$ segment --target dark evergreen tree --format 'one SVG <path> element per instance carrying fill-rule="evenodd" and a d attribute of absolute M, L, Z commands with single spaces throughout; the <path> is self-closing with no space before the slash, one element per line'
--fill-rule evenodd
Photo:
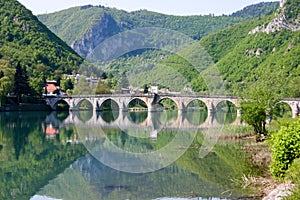
<path fill-rule="evenodd" d="M 145 90 L 143 91 L 145 95 L 146 94 L 149 92 L 149 88 L 146 83 L 143 87 L 144 89 Z"/>
<path fill-rule="evenodd" d="M 18 62 L 16 68 L 16 72 L 14 78 L 14 93 L 16 94 L 17 98 L 17 102 L 20 103 L 22 95 L 29 95 L 31 90 L 29 84 L 29 80 L 26 69 L 25 67 L 22 68 L 20 64 L 20 62 Z"/>
<path fill-rule="evenodd" d="M 71 79 L 68 79 L 66 85 L 66 89 L 69 90 L 67 89 L 72 90 L 74 89 L 74 85 Z"/>

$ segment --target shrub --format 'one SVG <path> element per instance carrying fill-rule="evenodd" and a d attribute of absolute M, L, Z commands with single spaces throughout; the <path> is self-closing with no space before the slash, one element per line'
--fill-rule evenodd
<path fill-rule="evenodd" d="M 281 127 L 280 130 L 274 133 L 273 134 L 271 138 L 272 160 L 271 167 L 271 171 L 272 175 L 279 178 L 284 176 L 289 167 L 296 158 L 300 158 L 300 119 L 299 119 L 294 122 L 288 125 L 284 126 Z"/>
<path fill-rule="evenodd" d="M 293 200 L 295 200 L 300 198 L 300 165 L 300 159 L 296 159 L 291 165 L 287 171 L 286 174 L 286 179 L 290 180 L 294 183 L 296 184 L 296 188 L 293 190 L 293 194 L 286 199 Z"/>

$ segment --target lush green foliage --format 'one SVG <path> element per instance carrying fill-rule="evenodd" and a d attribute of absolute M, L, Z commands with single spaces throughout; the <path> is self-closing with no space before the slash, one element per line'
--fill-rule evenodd
<path fill-rule="evenodd" d="M 245 88 L 251 87 L 251 84 L 256 81 L 258 74 L 268 68 L 269 68 L 275 71 L 280 70 L 287 75 L 286 80 L 290 80 L 289 87 L 290 87 L 288 96 L 299 97 L 299 90 L 297 86 L 299 82 L 300 59 L 298 55 L 300 54 L 300 43 L 299 36 L 300 32 L 284 31 L 279 31 L 268 34 L 260 32 L 252 35 L 247 33 L 259 25 L 263 25 L 269 22 L 274 17 L 270 16 L 261 19 L 247 22 L 233 26 L 216 34 L 203 38 L 200 42 L 217 63 L 215 63 L 223 76 L 224 84 L 224 88 L 231 94 L 239 95 Z"/>
<path fill-rule="evenodd" d="M 8 62 L 5 61 L 0 59 L 1 72 L 0 81 L 0 107 L 5 101 L 5 97 L 8 92 L 12 90 L 10 89 L 13 88 L 13 82 L 10 80 L 13 80 L 14 76 L 14 70 L 10 69 L 9 66 Z"/>
<path fill-rule="evenodd" d="M 253 29 L 257 26 L 263 23 L 267 20 L 271 18 L 272 17 L 264 17 L 261 19 L 255 19 L 247 21 L 243 23 L 239 23 L 218 32 L 210 35 L 201 39 L 200 44 L 205 48 L 212 57 L 215 62 L 217 62 L 222 58 L 226 56 L 229 53 L 234 50 L 235 47 L 241 43 L 248 35 L 249 31 Z"/>
<path fill-rule="evenodd" d="M 242 119 L 250 125 L 254 127 L 255 133 L 265 135 L 267 134 L 266 127 L 266 120 L 271 120 L 275 118 L 279 115 L 278 111 L 280 106 L 280 100 L 286 96 L 287 87 L 283 85 L 285 85 L 285 74 L 280 70 L 274 71 L 267 68 L 264 70 L 257 74 L 256 81 L 248 89 L 244 91 L 242 95 L 242 99 L 240 105 L 242 112 Z M 270 80 L 270 75 L 272 77 Z"/>
<path fill-rule="evenodd" d="M 298 0 L 287 0 L 285 4 L 285 13 L 288 18 L 288 19 L 292 19 L 292 20 L 296 19 L 300 19 L 300 10 L 299 5 L 300 1 Z"/>
<path fill-rule="evenodd" d="M 55 33 L 70 45 L 74 43 L 77 39 L 82 39 L 84 35 L 87 31 L 92 29 L 98 25 L 104 15 L 109 16 L 110 20 L 109 30 L 105 30 L 103 34 L 109 36 L 118 32 L 139 27 L 158 27 L 170 29 L 184 33 L 195 39 L 199 39 L 204 36 L 222 29 L 238 22 L 268 14 L 273 11 L 278 7 L 278 3 L 263 3 L 261 4 L 251 6 L 251 10 L 256 9 L 256 12 L 249 11 L 250 8 L 230 16 L 215 16 L 211 15 L 199 16 L 180 16 L 166 15 L 145 10 L 141 10 L 128 13 L 126 11 L 109 8 L 101 6 L 85 6 L 72 8 L 58 12 L 38 16 L 40 20 L 44 23 Z"/>
<path fill-rule="evenodd" d="M 107 82 L 105 82 L 99 81 L 95 91 L 96 94 L 109 94 L 113 93 L 111 91 L 111 86 L 110 88 Z"/>
<path fill-rule="evenodd" d="M 286 172 L 296 158 L 300 158 L 300 120 L 298 119 L 292 123 L 286 126 L 282 126 L 279 131 L 273 133 L 270 141 L 271 143 L 272 154 L 271 173 L 276 177 L 284 177 Z"/>
<path fill-rule="evenodd" d="M 7 86 L 13 84 L 13 77 L 11 75 L 19 62 L 22 68 L 26 68 L 27 74 L 31 88 L 39 95 L 41 95 L 41 85 L 44 85 L 44 79 L 49 78 L 58 79 L 62 73 L 71 73 L 77 71 L 82 60 L 71 48 L 56 36 L 44 25 L 28 10 L 17 1 L 15 0 L 5 1 L 7 0 L 0 0 L 0 22 L 1 26 L 0 35 L 0 68 L 4 73 L 4 80 L 3 84 Z M 4 92 L 0 93 L 6 94 L 12 91 L 13 87 L 8 88 L 3 88 Z"/>
<path fill-rule="evenodd" d="M 300 198 L 300 165 L 300 158 L 296 159 L 295 159 L 289 168 L 286 173 L 286 179 L 291 180 L 296 184 L 296 188 L 294 189 L 293 190 L 293 194 L 291 196 L 287 197 L 287 200 L 296 200 Z"/>

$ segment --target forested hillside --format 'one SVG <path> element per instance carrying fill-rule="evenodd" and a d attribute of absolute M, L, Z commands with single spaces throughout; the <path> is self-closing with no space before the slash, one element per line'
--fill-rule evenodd
<path fill-rule="evenodd" d="M 131 12 L 100 6 L 93 6 L 89 5 L 80 7 L 76 7 L 50 14 L 40 15 L 38 17 L 45 25 L 71 46 L 80 54 L 84 56 L 88 55 L 91 51 L 105 39 L 122 31 L 142 27 L 159 27 L 173 30 L 181 32 L 197 40 L 211 33 L 213 33 L 232 25 L 246 20 L 272 13 L 278 8 L 279 4 L 278 2 L 273 2 L 271 3 L 263 3 L 246 7 L 244 10 L 237 12 L 229 16 L 224 15 L 220 16 L 207 15 L 203 16 L 177 16 L 169 15 L 143 10 Z"/>
<path fill-rule="evenodd" d="M 222 76 L 223 88 L 229 95 L 240 95 L 243 90 L 249 87 L 259 79 L 260 74 L 268 71 L 271 80 L 273 75 L 280 71 L 285 79 L 288 86 L 287 96 L 292 97 L 300 97 L 300 90 L 297 88 L 300 83 L 300 38 L 300 31 L 297 31 L 297 21 L 300 18 L 292 18 L 300 15 L 296 13 L 298 7 L 294 8 L 289 5 L 297 5 L 297 0 L 287 0 L 284 8 L 271 15 L 236 24 L 230 27 L 210 35 L 203 38 L 199 42 L 209 54 L 219 70 Z M 128 78 L 134 83 L 142 85 L 148 83 L 159 82 L 173 90 L 181 91 L 185 87 L 190 87 L 194 92 L 207 94 L 207 87 L 205 81 L 199 75 L 199 67 L 197 70 L 187 61 L 177 56 L 172 56 L 161 53 L 153 57 L 152 63 L 160 63 L 155 65 L 149 64 L 148 69 L 138 73 L 133 70 L 134 66 L 138 66 L 142 62 L 141 57 L 146 55 L 132 57 L 124 62 L 129 63 L 133 63 L 131 67 L 128 65 L 121 65 L 119 60 L 112 63 L 108 69 L 114 72 L 126 71 L 134 75 Z M 283 23 L 274 24 L 279 16 L 287 20 Z M 198 50 L 196 49 L 189 49 L 189 55 Z M 159 60 L 162 54 L 164 56 L 164 60 Z M 174 76 L 170 78 L 173 73 L 180 73 Z M 178 79 L 181 75 L 184 79 Z M 271 30 L 266 30 L 269 26 Z"/>
<path fill-rule="evenodd" d="M 219 69 L 223 76 L 224 85 L 228 92 L 232 94 L 237 94 L 242 90 L 248 87 L 257 80 L 259 73 L 270 70 L 272 72 L 281 71 L 285 73 L 286 83 L 290 85 L 289 96 L 300 97 L 298 86 L 300 82 L 300 31 L 293 25 L 293 29 L 289 28 L 289 24 L 299 20 L 299 12 L 298 7 L 300 0 L 287 0 L 284 7 L 280 9 L 277 13 L 271 16 L 257 20 L 251 21 L 236 25 L 204 38 L 200 42 L 214 59 Z M 287 20 L 283 23 L 274 24 L 274 18 L 278 18 L 280 15 Z M 263 29 L 267 27 L 272 23 L 270 30 Z M 289 6 L 294 4 L 294 7 Z"/>
<path fill-rule="evenodd" d="M 19 77 L 24 88 L 28 88 L 23 85 L 28 84 L 30 91 L 21 91 L 33 94 L 40 95 L 44 86 L 44 79 L 51 78 L 57 79 L 62 73 L 71 73 L 77 71 L 83 59 L 64 42 L 54 34 L 44 25 L 28 10 L 16 0 L 0 0 L 0 23 L 1 27 L 0 32 L 0 97 L 14 90 L 14 78 L 16 75 L 16 68 L 19 67 L 20 71 Z"/>

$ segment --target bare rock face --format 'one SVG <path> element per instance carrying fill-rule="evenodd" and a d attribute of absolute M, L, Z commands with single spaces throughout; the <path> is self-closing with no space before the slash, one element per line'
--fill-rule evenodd
<path fill-rule="evenodd" d="M 108 38 L 114 35 L 119 32 L 120 32 L 121 26 L 109 15 L 104 13 L 102 17 L 98 20 L 94 22 L 95 24 L 92 28 L 85 33 L 82 39 L 75 41 L 71 46 L 78 54 L 84 57 L 85 57 L 91 53 L 92 53 L 95 48 L 105 40 L 105 38 Z"/>
<path fill-rule="evenodd" d="M 288 0 L 281 0 L 280 3 L 280 7 L 279 12 L 273 20 L 266 26 L 265 25 L 259 26 L 249 32 L 249 34 L 254 34 L 258 32 L 263 32 L 268 34 L 274 32 L 282 30 L 300 31 L 300 13 L 297 18 L 289 18 L 287 14 L 285 4 L 286 4 Z"/>
<path fill-rule="evenodd" d="M 295 187 L 295 185 L 290 183 L 284 183 L 279 185 L 265 197 L 264 196 L 263 200 L 280 200 L 284 199 L 284 197 L 290 196 L 292 193 L 292 191 Z"/>

